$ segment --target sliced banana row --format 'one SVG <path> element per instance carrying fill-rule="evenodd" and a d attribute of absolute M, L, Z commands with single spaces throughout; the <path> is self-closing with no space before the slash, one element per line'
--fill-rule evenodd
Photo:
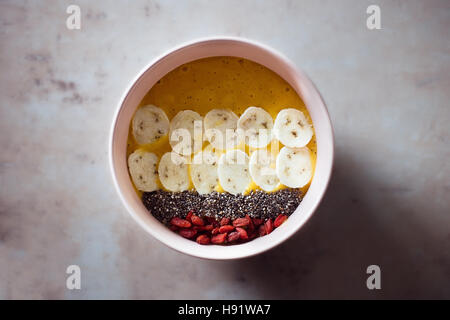
<path fill-rule="evenodd" d="M 205 194 L 214 191 L 219 183 L 225 191 L 234 194 L 244 193 L 248 188 L 252 180 L 265 191 L 273 191 L 282 184 L 293 188 L 304 187 L 312 179 L 312 166 L 310 152 L 306 146 L 313 134 L 312 127 L 303 113 L 296 109 L 285 109 L 279 112 L 274 124 L 272 117 L 264 109 L 257 107 L 250 107 L 238 118 L 232 111 L 221 109 L 213 109 L 205 115 L 204 119 L 196 112 L 189 110 L 179 112 L 170 122 L 163 110 L 153 105 L 148 105 L 138 109 L 132 121 L 132 132 L 138 144 L 152 144 L 168 134 L 173 151 L 165 153 L 160 159 L 153 153 L 138 149 L 128 157 L 128 164 L 131 177 L 136 187 L 141 191 L 150 192 L 159 188 L 158 178 L 164 188 L 170 191 L 177 192 L 188 190 L 191 180 L 198 193 Z M 265 149 L 275 136 L 284 146 L 276 158 Z M 244 140 L 247 145 L 256 149 L 250 157 L 243 151 L 236 149 Z M 202 151 L 203 133 L 211 145 Z M 219 157 L 221 151 L 228 150 Z M 192 162 L 189 167 L 192 153 Z"/>
<path fill-rule="evenodd" d="M 213 147 L 220 150 L 229 150 L 238 146 L 244 138 L 247 145 L 254 148 L 262 148 L 267 146 L 275 136 L 283 145 L 293 148 L 299 148 L 307 145 L 313 136 L 313 129 L 306 116 L 302 111 L 292 108 L 283 109 L 278 114 L 274 123 L 270 114 L 262 108 L 252 106 L 246 109 L 239 119 L 232 111 L 221 109 L 213 109 L 206 114 L 204 119 L 196 112 L 189 110 L 180 111 L 169 123 L 168 117 L 163 110 L 153 105 L 146 105 L 137 110 L 132 121 L 132 132 L 138 144 L 149 144 L 155 142 L 169 133 L 169 141 L 174 151 L 182 155 L 190 155 L 202 150 L 203 134 Z"/>
<path fill-rule="evenodd" d="M 130 174 L 137 189 L 147 192 L 158 190 L 158 179 L 168 191 L 179 192 L 189 189 L 191 179 L 195 188 L 201 194 L 206 194 L 214 191 L 219 181 L 223 189 L 228 192 L 234 194 L 244 193 L 248 188 L 252 180 L 262 189 L 269 192 L 275 190 L 281 183 L 292 188 L 304 187 L 312 178 L 312 167 L 310 151 L 307 147 L 297 148 L 283 147 L 276 159 L 266 150 L 262 149 L 254 151 L 249 159 L 245 152 L 235 149 L 225 153 L 220 157 L 212 151 L 202 151 L 195 155 L 189 171 L 188 159 L 174 152 L 167 152 L 162 156 L 158 166 L 158 157 L 153 153 L 138 149 L 128 157 L 128 163 Z"/>

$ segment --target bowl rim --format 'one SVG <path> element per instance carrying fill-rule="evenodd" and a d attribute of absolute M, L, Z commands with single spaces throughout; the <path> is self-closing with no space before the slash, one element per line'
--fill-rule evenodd
<path fill-rule="evenodd" d="M 209 37 L 204 37 L 184 42 L 170 49 L 166 50 L 144 66 L 136 77 L 132 79 L 131 83 L 122 94 L 115 111 L 109 135 L 109 147 L 108 154 L 109 162 L 113 183 L 121 201 L 128 212 L 141 227 L 157 239 L 169 247 L 179 252 L 196 257 L 211 260 L 231 260 L 244 258 L 254 256 L 267 251 L 279 245 L 291 237 L 301 229 L 309 220 L 313 215 L 322 201 L 328 187 L 333 172 L 335 148 L 334 141 L 334 132 L 329 113 L 325 103 L 319 91 L 307 75 L 301 70 L 289 59 L 281 53 L 274 49 L 266 45 L 256 41 L 240 37 L 222 36 L 211 36 Z M 124 196 L 122 192 L 121 186 L 116 175 L 116 161 L 114 156 L 115 150 L 115 135 L 119 117 L 123 109 L 124 104 L 139 82 L 146 74 L 149 69 L 165 58 L 191 46 L 205 44 L 218 41 L 227 42 L 237 42 L 243 45 L 247 44 L 261 50 L 277 59 L 296 74 L 300 76 L 305 83 L 314 91 L 326 116 L 324 120 L 326 120 L 325 126 L 329 128 L 328 132 L 323 133 L 328 135 L 329 145 L 328 155 L 329 159 L 328 168 L 328 172 L 324 172 L 322 188 L 318 197 L 303 220 L 291 230 L 263 246 L 256 248 L 251 252 L 240 252 L 243 250 L 235 250 L 235 254 L 231 254 L 214 256 L 209 254 L 200 253 L 195 250 L 186 251 L 167 240 L 162 238 L 159 234 L 144 222 L 137 214 L 134 209 Z M 214 247 L 218 252 L 222 248 L 243 246 L 263 238 L 259 238 L 244 244 L 229 246 L 218 246 L 212 245 L 207 247 Z M 184 241 L 194 242 L 191 240 L 183 239 Z M 311 112 L 308 107 L 305 102 L 307 110 Z M 303 97 L 301 92 L 296 92 Z M 269 69 L 277 73 L 276 70 Z"/>

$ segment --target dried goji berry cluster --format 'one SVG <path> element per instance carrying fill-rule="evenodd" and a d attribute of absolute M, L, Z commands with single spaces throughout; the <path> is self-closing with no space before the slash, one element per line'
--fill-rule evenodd
<path fill-rule="evenodd" d="M 288 217 L 282 214 L 278 215 L 275 220 L 269 219 L 264 220 L 257 218 L 252 218 L 247 215 L 243 218 L 236 218 L 232 222 L 230 218 L 223 218 L 219 221 L 211 217 L 202 218 L 194 214 L 191 210 L 187 215 L 185 219 L 178 217 L 173 217 L 170 222 L 170 229 L 183 237 L 194 240 L 198 243 L 204 245 L 211 244 L 233 244 L 246 242 L 255 238 L 263 236 L 272 232 L 276 228 L 286 221 Z"/>

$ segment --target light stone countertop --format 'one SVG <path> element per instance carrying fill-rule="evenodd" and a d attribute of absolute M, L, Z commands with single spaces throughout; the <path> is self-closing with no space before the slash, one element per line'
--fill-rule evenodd
<path fill-rule="evenodd" d="M 358 0 L 290 1 L 247 1 L 243 0 L 199 1 L 76 1 L 82 12 L 81 30 L 67 30 L 66 9 L 73 1 L 27 1 L 7 0 L 0 4 L 0 298 L 76 299 L 85 298 L 219 298 L 241 299 L 280 298 L 450 298 L 450 40 L 450 2 L 445 0 L 421 1 Z M 336 133 L 336 157 L 334 174 L 327 194 L 319 209 L 306 226 L 291 239 L 275 249 L 253 258 L 226 262 L 201 260 L 175 252 L 144 232 L 130 217 L 119 200 L 113 187 L 107 158 L 109 129 L 118 100 L 138 72 L 156 56 L 183 42 L 211 35 L 240 36 L 260 41 L 284 53 L 312 78 L 327 103 Z M 79 265 L 82 271 L 82 290 L 66 290 L 66 267 L 73 264 Z M 368 30 L 366 26 L 366 8 L 374 3 L 381 7 L 382 30 Z M 381 290 L 368 290 L 366 268 L 373 263 L 381 267 Z"/>

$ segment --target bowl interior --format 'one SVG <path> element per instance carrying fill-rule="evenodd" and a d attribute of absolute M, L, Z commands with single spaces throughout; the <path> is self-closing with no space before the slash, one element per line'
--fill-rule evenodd
<path fill-rule="evenodd" d="M 294 234 L 307 220 L 314 212 L 325 192 L 331 174 L 333 159 L 333 133 L 327 110 L 318 92 L 310 80 L 300 71 L 293 66 L 288 60 L 272 50 L 261 45 L 237 39 L 212 39 L 197 42 L 186 45 L 174 50 L 151 63 L 126 92 L 120 103 L 112 128 L 110 158 L 113 179 L 119 194 L 128 211 L 133 217 L 145 230 L 170 247 L 181 252 L 194 256 L 211 259 L 233 259 L 251 256 L 265 251 L 279 244 Z M 317 159 L 315 173 L 309 189 L 300 205 L 281 228 L 277 228 L 270 234 L 247 243 L 230 246 L 202 246 L 193 241 L 185 239 L 176 234 L 163 225 L 149 213 L 134 190 L 128 172 L 126 154 L 128 130 L 130 122 L 136 108 L 145 95 L 156 82 L 169 72 L 182 64 L 195 60 L 214 56 L 236 56 L 251 60 L 263 65 L 277 73 L 293 87 L 304 101 L 312 119 L 317 141 Z"/>

